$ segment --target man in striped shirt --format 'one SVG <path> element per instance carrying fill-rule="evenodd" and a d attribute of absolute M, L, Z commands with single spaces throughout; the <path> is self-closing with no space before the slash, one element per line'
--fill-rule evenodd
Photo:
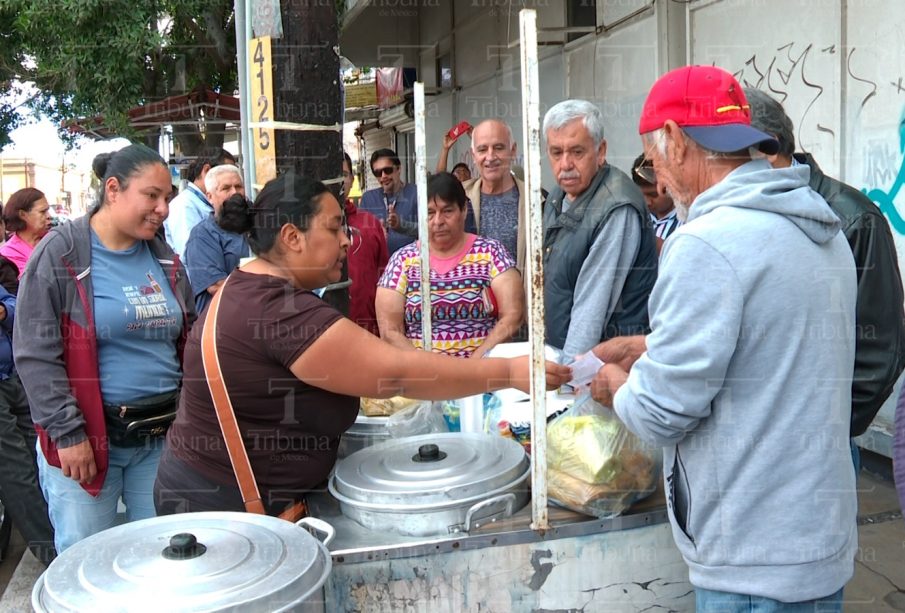
<path fill-rule="evenodd" d="M 664 241 L 682 224 L 676 213 L 672 199 L 668 194 L 658 188 L 655 174 L 651 161 L 642 154 L 635 159 L 632 168 L 632 179 L 642 192 L 650 214 L 654 232 L 656 237 L 656 247 L 659 255 Z"/>

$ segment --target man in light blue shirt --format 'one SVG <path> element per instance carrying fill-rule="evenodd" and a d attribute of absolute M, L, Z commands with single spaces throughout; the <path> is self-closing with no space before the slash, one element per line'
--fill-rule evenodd
<path fill-rule="evenodd" d="M 186 243 L 193 227 L 213 213 L 213 208 L 206 195 L 204 180 L 206 174 L 212 167 L 223 164 L 236 164 L 235 158 L 224 149 L 215 148 L 203 151 L 188 167 L 186 177 L 188 182 L 185 189 L 170 202 L 168 216 L 164 223 L 167 242 L 180 257 L 184 256 Z"/>
<path fill-rule="evenodd" d="M 186 267 L 195 297 L 196 312 L 200 314 L 207 306 L 233 270 L 237 268 L 242 258 L 252 255 L 244 236 L 221 224 L 221 214 L 225 201 L 235 194 L 245 195 L 244 185 L 239 168 L 233 165 L 223 164 L 210 169 L 205 178 L 208 199 L 213 206 L 213 214 L 208 216 L 193 228 L 186 244 L 184 258 Z"/>

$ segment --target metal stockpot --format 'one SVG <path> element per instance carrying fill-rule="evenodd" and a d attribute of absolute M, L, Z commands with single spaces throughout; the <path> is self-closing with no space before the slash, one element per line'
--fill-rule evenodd
<path fill-rule="evenodd" d="M 32 607 L 39 612 L 79 612 L 148 611 L 189 612 L 240 611 L 323 612 L 325 608 L 322 587 L 332 569 L 331 557 L 325 545 L 333 538 L 333 528 L 322 521 L 307 517 L 294 524 L 277 518 L 247 513 L 225 512 L 209 512 L 164 516 L 121 525 L 84 539 L 62 553 L 39 578 L 32 591 Z M 317 530 L 325 535 L 322 543 L 304 528 Z"/>
<path fill-rule="evenodd" d="M 337 458 L 341 459 L 363 449 L 390 439 L 390 434 L 386 427 L 388 418 L 384 416 L 370 417 L 360 413 L 351 428 L 343 434 L 338 447 Z"/>
<path fill-rule="evenodd" d="M 509 516 L 526 505 L 529 499 L 528 479 L 530 474 L 530 462 L 522 447 L 513 440 L 493 435 L 470 433 L 441 433 L 394 439 L 357 452 L 339 462 L 328 484 L 330 493 L 340 502 L 342 513 L 366 528 L 408 535 L 423 536 L 467 532 L 478 525 Z"/>

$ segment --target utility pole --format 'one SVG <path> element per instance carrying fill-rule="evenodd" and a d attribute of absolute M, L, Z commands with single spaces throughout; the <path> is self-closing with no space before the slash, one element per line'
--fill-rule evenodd
<path fill-rule="evenodd" d="M 273 64 L 274 120 L 278 125 L 285 122 L 284 127 L 275 129 L 276 170 L 280 174 L 292 171 L 325 182 L 338 198 L 341 184 L 342 152 L 342 103 L 338 46 L 338 20 L 335 1 L 316 1 L 280 0 L 283 36 L 273 38 L 272 48 Z M 339 288 L 329 288 L 323 298 L 346 315 L 349 307 L 348 275 L 345 267 Z"/>

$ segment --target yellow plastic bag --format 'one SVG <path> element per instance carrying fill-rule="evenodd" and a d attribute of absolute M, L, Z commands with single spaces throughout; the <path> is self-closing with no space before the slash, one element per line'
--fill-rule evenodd
<path fill-rule="evenodd" d="M 659 450 L 642 442 L 626 428 L 614 413 L 593 401 L 588 394 L 577 399 L 574 405 L 550 424 L 547 431 L 548 495 L 554 502 L 576 511 L 602 518 L 617 515 L 634 503 L 655 490 L 662 455 Z"/>

